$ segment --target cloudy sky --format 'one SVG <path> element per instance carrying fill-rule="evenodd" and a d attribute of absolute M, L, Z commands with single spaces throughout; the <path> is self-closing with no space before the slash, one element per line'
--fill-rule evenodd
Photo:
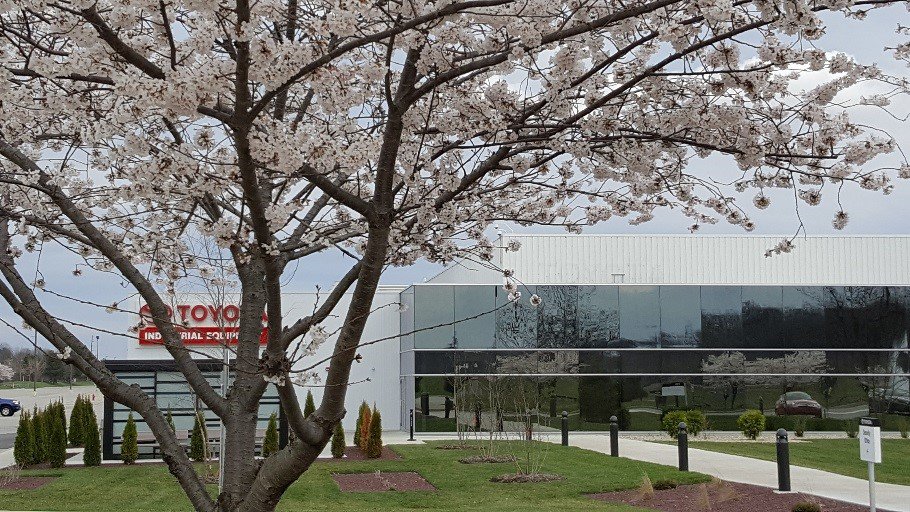
<path fill-rule="evenodd" d="M 813 235 L 834 233 L 855 234 L 907 234 L 910 215 L 910 182 L 898 181 L 893 193 L 887 196 L 850 187 L 840 196 L 843 206 L 850 216 L 850 222 L 844 231 L 836 232 L 830 223 L 838 208 L 831 186 L 823 192 L 822 205 L 810 207 L 802 203 L 797 211 L 791 191 L 778 191 L 771 196 L 772 207 L 761 212 L 751 207 L 752 191 L 743 196 L 741 202 L 757 225 L 755 233 L 791 236 L 797 231 L 800 217 L 807 233 Z M 827 33 L 817 45 L 824 50 L 847 52 L 863 63 L 877 63 L 885 72 L 903 76 L 910 74 L 905 65 L 894 61 L 883 48 L 896 45 L 900 40 L 894 32 L 899 19 L 906 18 L 907 12 L 899 7 L 873 12 L 865 21 L 846 20 L 839 16 L 829 16 Z M 76 261 L 49 243 L 40 256 L 40 266 L 36 257 L 22 257 L 22 271 L 33 272 L 38 265 L 50 289 L 57 293 L 100 304 L 108 304 L 128 298 L 131 291 L 119 279 L 99 277 L 74 278 L 71 273 Z M 101 309 L 43 293 L 42 297 L 50 310 L 77 326 L 73 328 L 87 342 L 90 337 L 99 336 L 101 358 L 124 358 L 129 336 L 125 334 L 131 319 L 127 315 L 107 314 Z M 338 253 L 324 253 L 308 259 L 305 264 L 289 271 L 284 282 L 288 292 L 311 290 L 317 285 L 330 286 L 347 267 L 342 267 Z M 587 233 L 686 233 L 691 221 L 672 211 L 657 212 L 655 219 L 641 226 L 629 226 L 624 219 L 616 218 L 586 230 Z M 910 151 L 910 134 L 907 124 L 884 112 L 867 110 L 855 114 L 854 119 L 886 130 L 896 138 L 901 148 Z M 383 277 L 384 284 L 407 284 L 421 281 L 437 272 L 440 267 L 423 262 L 411 267 L 390 269 Z M 718 179 L 732 178 L 740 173 L 722 160 L 709 159 L 695 163 L 695 169 Z M 25 332 L 27 338 L 0 323 L 0 342 L 20 347 L 31 346 L 33 332 Z M 740 229 L 723 224 L 702 227 L 701 233 L 742 233 Z M 905 98 L 893 103 L 891 110 L 899 117 L 907 116 L 910 111 L 910 102 Z M 18 328 L 21 322 L 3 302 L 0 306 L 0 318 Z M 503 225 L 503 231 L 530 232 L 563 232 L 558 229 L 526 229 Z M 879 165 L 895 165 L 901 159 L 897 155 L 873 162 Z M 878 92 L 870 90 L 856 90 L 850 92 L 857 97 Z M 77 324 L 89 325 L 103 331 L 92 331 Z M 48 343 L 38 338 L 38 346 L 51 347 Z"/>

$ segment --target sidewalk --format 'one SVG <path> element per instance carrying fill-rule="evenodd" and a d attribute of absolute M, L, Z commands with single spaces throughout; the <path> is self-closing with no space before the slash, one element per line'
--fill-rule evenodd
<path fill-rule="evenodd" d="M 711 475 L 724 480 L 773 488 L 777 488 L 777 466 L 774 462 L 690 448 L 689 453 L 689 470 Z M 868 505 L 868 481 L 819 470 L 791 465 L 791 485 L 793 490 L 847 502 Z M 677 446 L 621 438 L 619 444 L 620 456 L 638 460 L 673 466 L 678 463 Z M 878 509 L 896 512 L 910 512 L 910 486 L 876 483 L 876 504 Z M 569 445 L 609 454 L 609 437 L 605 434 L 570 434 Z M 554 442 L 559 442 L 558 438 L 550 438 Z"/>

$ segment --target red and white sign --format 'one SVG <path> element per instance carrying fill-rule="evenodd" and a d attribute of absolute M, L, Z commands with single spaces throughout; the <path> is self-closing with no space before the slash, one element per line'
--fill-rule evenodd
<path fill-rule="evenodd" d="M 239 335 L 239 323 L 240 311 L 238 306 L 232 304 L 220 306 L 197 304 L 178 304 L 174 308 L 168 307 L 169 315 L 184 344 L 190 346 L 215 346 L 227 344 L 237 344 Z M 160 345 L 164 343 L 158 328 L 153 323 L 149 306 L 144 304 L 139 311 L 141 319 L 141 323 L 138 334 L 139 345 Z M 260 344 L 266 344 L 268 339 L 267 317 L 264 312 L 262 316 L 263 328 L 260 335 Z"/>

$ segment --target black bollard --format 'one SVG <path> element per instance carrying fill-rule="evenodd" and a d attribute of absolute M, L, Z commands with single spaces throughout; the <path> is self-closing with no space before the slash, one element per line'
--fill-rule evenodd
<path fill-rule="evenodd" d="M 568 412 L 563 410 L 562 414 L 561 427 L 562 435 L 561 442 L 563 446 L 568 446 Z"/>
<path fill-rule="evenodd" d="M 619 457 L 618 442 L 618 432 L 619 430 L 618 421 L 616 416 L 611 416 L 610 421 L 610 455 L 613 457 Z"/>
<path fill-rule="evenodd" d="M 409 422 L 409 441 L 413 441 L 415 440 L 414 435 L 414 409 L 410 409 Z"/>
<path fill-rule="evenodd" d="M 430 412 L 429 399 L 429 393 L 421 393 L 420 400 L 420 409 L 423 416 L 429 416 Z"/>
<path fill-rule="evenodd" d="M 778 490 L 782 492 L 791 492 L 789 455 L 789 448 L 788 435 L 786 429 L 778 429 L 776 436 L 777 462 L 778 476 Z"/>
<path fill-rule="evenodd" d="M 688 471 L 689 467 L 688 460 L 688 449 L 687 428 L 685 422 L 681 422 L 679 425 L 678 436 L 678 447 L 679 469 L 681 471 Z"/>

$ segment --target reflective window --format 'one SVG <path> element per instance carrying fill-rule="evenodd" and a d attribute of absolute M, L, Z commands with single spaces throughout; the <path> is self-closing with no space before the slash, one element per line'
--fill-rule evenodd
<path fill-rule="evenodd" d="M 579 286 L 577 293 L 577 322 L 578 342 L 577 347 L 606 347 L 616 344 L 619 340 L 619 288 L 615 286 Z"/>
<path fill-rule="evenodd" d="M 661 286 L 660 291 L 660 347 L 699 347 L 701 327 L 701 309 L 700 288 L 695 286 Z"/>
<path fill-rule="evenodd" d="M 578 341 L 577 324 L 577 286 L 538 286 L 535 291 L 542 301 L 538 309 L 538 323 L 537 330 L 539 347 L 556 348 L 577 346 Z"/>
<path fill-rule="evenodd" d="M 415 286 L 415 314 L 414 318 L 415 326 L 415 348 L 449 348 L 453 347 L 454 331 L 453 321 L 454 317 L 453 290 L 451 286 Z"/>
<path fill-rule="evenodd" d="M 775 348 L 784 346 L 782 338 L 783 334 L 782 288 L 773 286 L 743 286 L 742 291 L 742 306 L 743 340 L 745 347 L 764 348 Z"/>
<path fill-rule="evenodd" d="M 700 290 L 702 311 L 701 340 L 701 345 L 705 347 L 730 348 L 741 347 L 743 340 L 742 305 L 742 288 L 737 286 L 701 286 Z"/>
<path fill-rule="evenodd" d="M 495 312 L 496 302 L 495 288 L 491 286 L 469 285 L 471 286 L 454 286 L 454 317 L 457 322 L 454 327 L 455 343 L 455 348 L 491 348 L 495 346 Z"/>
<path fill-rule="evenodd" d="M 783 344 L 788 347 L 799 348 L 818 348 L 826 346 L 825 325 L 826 320 L 825 309 L 825 304 L 827 300 L 827 293 L 825 287 L 784 287 L 782 291 L 783 315 Z"/>
<path fill-rule="evenodd" d="M 531 305 L 529 299 L 535 292 L 535 286 L 520 286 L 521 296 L 519 300 L 509 302 L 507 293 L 500 287 L 496 287 L 496 347 L 501 348 L 521 348 L 537 346 L 537 318 L 538 308 Z"/>
<path fill-rule="evenodd" d="M 654 347 L 658 345 L 659 324 L 660 320 L 659 307 L 659 289 L 655 286 L 626 286 L 619 289 L 620 314 L 620 345 L 632 347 L 636 346 L 647 347 Z"/>

